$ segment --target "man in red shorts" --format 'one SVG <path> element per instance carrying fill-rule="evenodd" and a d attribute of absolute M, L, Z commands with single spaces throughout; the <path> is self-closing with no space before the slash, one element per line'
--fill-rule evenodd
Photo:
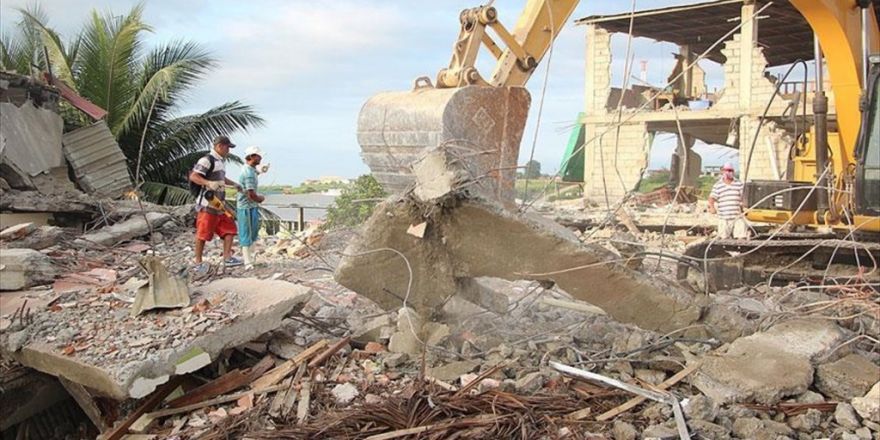
<path fill-rule="evenodd" d="M 234 219 L 227 216 L 225 211 L 213 208 L 205 194 L 209 190 L 221 201 L 225 201 L 225 186 L 230 185 L 241 191 L 240 186 L 235 182 L 225 177 L 225 159 L 234 145 L 227 136 L 220 135 L 215 137 L 213 141 L 213 149 L 196 163 L 189 177 L 191 182 L 201 187 L 196 203 L 197 212 L 195 254 L 196 272 L 207 271 L 207 266 L 202 260 L 205 242 L 212 240 L 215 234 L 223 240 L 223 264 L 228 267 L 241 265 L 242 261 L 232 255 L 233 238 L 238 234 Z"/>

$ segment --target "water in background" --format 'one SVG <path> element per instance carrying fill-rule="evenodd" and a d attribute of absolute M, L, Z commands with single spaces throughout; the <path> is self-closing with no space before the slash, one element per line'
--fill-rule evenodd
<path fill-rule="evenodd" d="M 298 221 L 298 208 L 286 208 L 282 206 L 297 205 L 306 207 L 304 211 L 304 218 L 306 222 L 322 220 L 326 217 L 326 209 L 309 209 L 308 207 L 314 207 L 325 208 L 331 204 L 335 199 L 336 195 L 321 193 L 309 193 L 305 194 L 267 194 L 262 206 L 278 215 L 285 221 Z"/>

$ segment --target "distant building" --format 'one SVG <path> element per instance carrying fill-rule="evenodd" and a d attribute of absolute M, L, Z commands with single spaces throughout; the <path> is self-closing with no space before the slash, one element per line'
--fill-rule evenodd
<path fill-rule="evenodd" d="M 704 166 L 703 169 L 703 175 L 715 177 L 719 176 L 721 172 L 721 166 Z"/>

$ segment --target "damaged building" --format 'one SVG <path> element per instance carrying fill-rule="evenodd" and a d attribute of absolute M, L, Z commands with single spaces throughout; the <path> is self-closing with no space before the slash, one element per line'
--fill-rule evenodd
<path fill-rule="evenodd" d="M 90 201 L 97 198 L 120 199 L 133 187 L 125 157 L 102 118 L 106 113 L 59 83 L 61 88 L 41 79 L 0 71 L 0 189 L 3 195 L 0 204 L 0 225 L 3 229 L 20 223 L 33 222 L 39 225 L 81 226 L 95 214 Z M 73 112 L 81 112 L 92 121 L 82 128 L 66 127 L 61 113 L 63 105 Z"/>
<path fill-rule="evenodd" d="M 614 203 L 634 189 L 647 166 L 654 138 L 661 133 L 673 134 L 678 144 L 669 162 L 672 173 L 669 185 L 695 186 L 702 171 L 702 157 L 692 149 L 696 141 L 737 149 L 741 175 L 751 180 L 782 180 L 792 173 L 788 168 L 791 149 L 803 147 L 798 144 L 799 135 L 810 129 L 815 81 L 803 79 L 806 73 L 800 66 L 781 84 L 782 79 L 768 73 L 768 69 L 813 59 L 813 32 L 803 16 L 788 2 L 775 2 L 763 9 L 764 2 L 724 0 L 657 9 L 636 11 L 632 18 L 632 36 L 678 45 L 674 67 L 668 76 L 669 86 L 641 84 L 638 79 L 626 81 L 632 85 L 625 90 L 612 86 L 611 57 L 622 57 L 623 53 L 613 53 L 611 43 L 612 36 L 629 33 L 631 14 L 597 15 L 574 20 L 586 33 L 586 66 L 585 111 L 581 118 L 580 146 L 586 142 L 583 155 L 583 178 L 585 198 L 594 204 Z M 720 63 L 723 73 L 723 87 L 710 92 L 706 84 L 707 76 L 697 60 L 704 53 L 704 62 Z M 832 94 L 829 106 L 829 123 L 834 124 L 834 99 Z M 742 23 L 737 32 L 729 36 L 732 25 Z M 569 168 L 578 166 L 578 158 L 569 159 Z M 779 93 L 768 107 L 777 86 Z M 619 130 L 611 129 L 621 122 Z"/>

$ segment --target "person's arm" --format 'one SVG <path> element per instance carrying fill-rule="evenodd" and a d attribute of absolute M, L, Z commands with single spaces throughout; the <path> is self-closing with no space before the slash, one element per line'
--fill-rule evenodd
<path fill-rule="evenodd" d="M 710 193 L 708 200 L 708 212 L 712 214 L 714 214 L 717 212 L 716 207 L 717 196 L 716 192 L 717 190 L 714 186 Z"/>
<path fill-rule="evenodd" d="M 237 191 L 242 192 L 243 190 L 241 186 L 241 185 L 234 181 L 227 178 L 224 178 L 225 184 L 231 186 L 235 187 Z"/>
<path fill-rule="evenodd" d="M 247 191 L 247 195 L 248 199 L 257 203 L 262 203 L 265 199 L 265 197 L 257 194 L 253 189 L 248 189 Z"/>
<path fill-rule="evenodd" d="M 217 181 L 212 181 L 206 178 L 206 174 L 210 167 L 210 160 L 202 157 L 196 164 L 194 168 L 189 175 L 189 180 L 195 184 L 214 191 L 221 190 L 223 186 L 223 182 Z"/>

